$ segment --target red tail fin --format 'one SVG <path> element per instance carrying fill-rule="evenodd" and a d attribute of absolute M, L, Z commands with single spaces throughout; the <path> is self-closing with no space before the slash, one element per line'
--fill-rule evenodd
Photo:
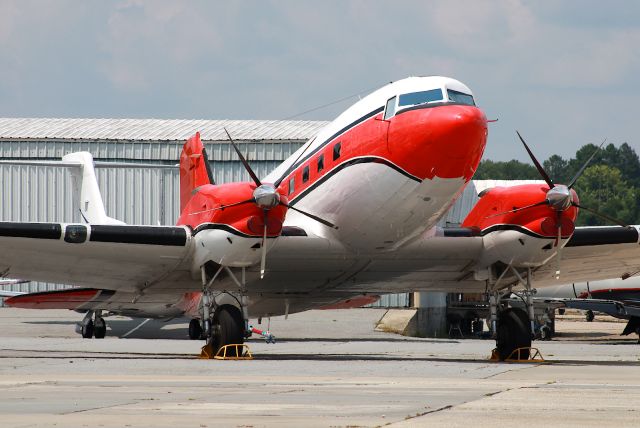
<path fill-rule="evenodd" d="M 206 184 L 215 184 L 213 179 L 205 149 L 201 141 L 199 131 L 184 144 L 182 153 L 180 157 L 180 210 L 182 212 L 192 196 L 192 191 L 196 188 Z"/>

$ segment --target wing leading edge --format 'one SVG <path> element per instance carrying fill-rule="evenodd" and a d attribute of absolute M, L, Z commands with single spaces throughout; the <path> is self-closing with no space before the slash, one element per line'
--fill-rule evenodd
<path fill-rule="evenodd" d="M 109 225 L 94 225 L 47 223 L 26 223 L 0 222 L 0 270 L 10 277 L 109 290 L 143 291 L 150 287 L 157 289 L 169 288 L 172 292 L 183 290 L 197 290 L 200 286 L 199 281 L 191 279 L 188 262 L 193 247 L 192 231 L 187 227 Z"/>

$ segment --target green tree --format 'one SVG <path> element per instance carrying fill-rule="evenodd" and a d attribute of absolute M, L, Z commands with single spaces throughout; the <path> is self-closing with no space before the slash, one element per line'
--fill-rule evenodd
<path fill-rule="evenodd" d="M 514 159 L 506 162 L 487 160 L 483 160 L 480 164 L 474 176 L 474 179 L 482 180 L 486 180 L 490 179 L 495 180 L 513 180 L 536 179 L 541 179 L 537 171 L 533 165 L 520 162 Z"/>
<path fill-rule="evenodd" d="M 554 183 L 566 183 L 571 178 L 567 178 L 567 171 L 568 161 L 564 159 L 558 155 L 552 155 L 550 158 L 543 162 L 543 167 Z"/>
<path fill-rule="evenodd" d="M 629 224 L 637 223 L 637 202 L 638 190 L 630 185 L 623 179 L 621 171 L 617 168 L 604 165 L 595 165 L 587 168 L 574 187 L 580 199 L 580 204 Z M 592 226 L 610 224 L 610 222 L 586 210 L 581 210 L 576 224 Z"/>

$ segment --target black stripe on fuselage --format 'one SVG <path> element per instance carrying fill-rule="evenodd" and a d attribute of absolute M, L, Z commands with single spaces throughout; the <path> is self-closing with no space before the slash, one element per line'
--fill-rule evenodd
<path fill-rule="evenodd" d="M 538 234 L 522 226 L 513 224 L 497 224 L 484 229 L 480 233 L 481 236 L 484 236 L 490 233 L 497 231 L 506 231 L 510 230 L 519 232 L 524 234 L 530 236 L 541 239 L 554 239 L 555 237 L 546 236 Z M 566 235 L 561 238 L 566 239 Z"/>
<path fill-rule="evenodd" d="M 25 238 L 46 239 L 60 239 L 62 234 L 62 225 L 55 223 L 28 223 L 6 222 L 0 222 L 0 236 Z"/>
<path fill-rule="evenodd" d="M 179 227 L 132 226 L 106 225 L 96 225 L 91 227 L 90 241 L 95 242 L 125 243 L 130 244 L 158 245 L 173 246 L 185 246 L 187 239 L 186 229 Z"/>
<path fill-rule="evenodd" d="M 404 170 L 390 161 L 379 157 L 371 156 L 369 157 L 361 157 L 349 159 L 334 167 L 316 180 L 307 188 L 294 197 L 289 203 L 289 205 L 294 205 L 313 190 L 325 182 L 331 177 L 341 171 L 349 167 L 360 164 L 369 163 L 374 163 L 384 165 L 398 172 L 406 177 L 419 183 L 423 181 L 418 177 L 413 175 Z"/>
<path fill-rule="evenodd" d="M 384 110 L 384 105 L 370 112 L 349 124 L 334 134 L 305 156 L 305 157 L 291 165 L 287 170 L 276 182 L 282 182 L 287 177 L 293 173 L 296 169 L 329 144 L 334 140 L 352 128 L 381 112 Z"/>
<path fill-rule="evenodd" d="M 611 226 L 609 227 L 587 228 L 577 228 L 566 246 L 569 247 L 590 246 L 614 244 L 634 243 L 638 243 L 638 232 L 636 228 L 630 227 Z"/>
<path fill-rule="evenodd" d="M 222 230 L 241 237 L 246 238 L 262 238 L 262 235 L 253 235 L 247 234 L 236 229 L 227 224 L 209 223 L 203 223 L 196 227 L 194 231 L 194 235 L 205 230 Z M 275 238 L 281 235 L 268 235 L 267 238 Z"/>

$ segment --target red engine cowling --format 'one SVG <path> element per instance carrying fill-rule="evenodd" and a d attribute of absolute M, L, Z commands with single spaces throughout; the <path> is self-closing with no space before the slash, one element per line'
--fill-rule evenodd
<path fill-rule="evenodd" d="M 557 246 L 564 246 L 575 230 L 574 223 L 578 214 L 578 209 L 572 206 L 559 212 L 545 203 L 549 187 L 545 184 L 527 184 L 509 187 L 496 187 L 481 193 L 481 198 L 462 223 L 463 227 L 475 228 L 481 231 L 485 248 L 485 256 L 482 264 L 488 265 L 498 261 L 516 266 L 538 266 L 546 262 L 556 254 Z M 577 194 L 571 189 L 573 201 L 578 202 Z"/>

